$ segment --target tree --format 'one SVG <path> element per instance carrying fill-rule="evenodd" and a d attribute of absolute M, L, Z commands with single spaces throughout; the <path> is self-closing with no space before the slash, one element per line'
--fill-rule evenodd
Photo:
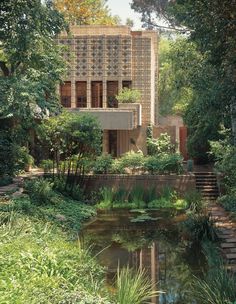
<path fill-rule="evenodd" d="M 56 176 L 64 178 L 65 172 L 67 176 L 66 183 L 66 188 L 70 182 L 72 186 L 71 191 L 75 183 L 84 173 L 84 159 L 91 159 L 100 154 L 101 150 L 101 130 L 96 119 L 88 114 L 79 114 L 64 112 L 62 114 L 48 119 L 43 122 L 39 129 L 39 136 L 44 146 L 46 144 L 52 154 L 52 157 L 54 165 L 53 172 L 55 167 L 58 175 Z M 61 171 L 61 160 L 65 161 L 62 165 L 63 169 Z"/>
<path fill-rule="evenodd" d="M 231 113 L 232 130 L 236 144 L 236 76 L 235 45 L 236 25 L 235 20 L 236 16 L 236 12 L 235 8 L 236 0 L 231 1 L 225 0 L 220 1 L 216 0 L 211 1 L 203 0 L 182 0 L 170 1 L 164 0 L 160 1 L 148 0 L 133 0 L 133 8 L 142 13 L 142 18 L 146 25 L 157 26 L 153 17 L 165 18 L 172 26 L 182 26 L 189 34 L 189 41 L 196 43 L 197 48 L 204 57 L 204 65 L 199 66 L 198 75 L 201 73 L 205 77 L 197 77 L 198 84 L 196 80 L 194 84 L 198 89 L 198 97 L 194 102 L 189 105 L 187 123 L 190 128 L 192 124 L 190 120 L 190 113 L 200 132 L 200 125 L 202 129 L 209 130 L 212 120 L 215 121 L 216 115 L 224 123 Z M 194 144 L 196 149 L 202 133 L 192 129 L 194 138 L 190 139 L 191 144 Z M 212 138 L 206 137 L 205 143 Z M 219 122 L 213 126 L 219 127 Z M 222 114 L 218 113 L 221 109 Z M 197 113 L 197 116 L 192 116 Z M 211 134 L 212 132 L 205 131 Z"/>
<path fill-rule="evenodd" d="M 106 5 L 106 0 L 54 0 L 55 6 L 60 12 L 62 12 L 66 20 L 71 24 L 86 25 L 90 24 L 107 25 L 116 25 L 119 21 L 119 17 L 111 15 L 107 6 Z"/>
<path fill-rule="evenodd" d="M 63 59 L 60 55 L 60 49 L 53 40 L 65 27 L 63 16 L 53 8 L 51 1 L 29 0 L 2 0 L 0 4 L 0 98 L 1 102 L 0 107 L 0 119 L 6 118 L 10 121 L 8 133 L 9 141 L 15 144 L 23 145 L 27 144 L 27 138 L 29 129 L 34 125 L 36 119 L 40 119 L 50 114 L 59 112 L 60 108 L 56 92 L 56 88 L 62 76 L 64 69 Z"/>

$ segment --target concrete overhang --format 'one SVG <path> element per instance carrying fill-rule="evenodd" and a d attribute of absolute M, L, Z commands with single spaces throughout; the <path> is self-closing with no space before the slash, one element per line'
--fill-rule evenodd
<path fill-rule="evenodd" d="M 67 110 L 77 113 L 88 113 L 96 117 L 97 117 L 102 129 L 107 130 L 131 130 L 136 128 L 141 125 L 141 104 L 128 104 L 130 106 L 126 106 L 127 104 L 123 104 L 117 108 L 72 108 Z"/>

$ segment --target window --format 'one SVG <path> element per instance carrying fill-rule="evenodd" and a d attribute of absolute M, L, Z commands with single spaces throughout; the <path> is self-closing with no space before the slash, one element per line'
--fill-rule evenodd
<path fill-rule="evenodd" d="M 92 100 L 91 104 L 92 108 L 101 108 L 103 107 L 102 102 L 103 104 L 103 88 L 102 81 L 92 81 L 91 86 L 91 94 Z"/>
<path fill-rule="evenodd" d="M 66 82 L 62 84 L 61 83 L 60 90 L 61 103 L 63 107 L 70 108 L 71 106 L 71 82 Z"/>
<path fill-rule="evenodd" d="M 78 82 L 80 81 L 76 82 L 76 106 L 80 108 L 86 108 L 87 106 L 87 82 Z"/>
<path fill-rule="evenodd" d="M 127 88 L 131 89 L 132 87 L 132 82 L 130 81 L 122 81 L 122 86 L 123 88 Z"/>
<path fill-rule="evenodd" d="M 118 106 L 118 102 L 116 98 L 116 96 L 118 93 L 118 81 L 108 81 L 107 84 L 107 107 L 112 108 L 117 108 Z"/>

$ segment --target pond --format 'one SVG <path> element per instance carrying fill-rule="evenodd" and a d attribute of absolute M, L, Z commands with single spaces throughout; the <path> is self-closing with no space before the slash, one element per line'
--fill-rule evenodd
<path fill-rule="evenodd" d="M 132 211 L 124 210 L 107 211 L 99 212 L 97 218 L 86 224 L 82 231 L 82 236 L 87 244 L 88 241 L 92 245 L 94 254 L 96 254 L 100 263 L 107 268 L 107 280 L 108 284 L 112 284 L 116 274 L 117 268 L 127 266 L 144 269 L 149 277 L 153 285 L 153 289 L 160 290 L 164 292 L 153 298 L 151 303 L 166 304 L 191 304 L 195 302 L 189 293 L 189 286 L 192 282 L 194 276 L 201 276 L 205 267 L 205 261 L 199 246 L 191 244 L 181 235 L 179 227 L 186 216 L 180 213 L 167 211 L 154 211 L 136 210 Z"/>

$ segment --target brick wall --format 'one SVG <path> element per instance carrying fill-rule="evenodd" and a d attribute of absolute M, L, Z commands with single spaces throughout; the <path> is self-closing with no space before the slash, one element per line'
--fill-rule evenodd
<path fill-rule="evenodd" d="M 120 187 L 126 188 L 128 192 L 133 186 L 139 186 L 145 188 L 156 187 L 157 191 L 161 191 L 166 186 L 170 187 L 176 190 L 181 194 L 183 194 L 189 190 L 195 189 L 195 177 L 191 175 L 178 175 L 180 176 L 172 175 L 159 176 L 151 175 L 112 175 L 109 174 L 105 175 L 97 175 L 87 176 L 85 179 L 85 183 L 88 191 L 96 191 L 103 187 L 112 187 L 116 189 Z"/>

